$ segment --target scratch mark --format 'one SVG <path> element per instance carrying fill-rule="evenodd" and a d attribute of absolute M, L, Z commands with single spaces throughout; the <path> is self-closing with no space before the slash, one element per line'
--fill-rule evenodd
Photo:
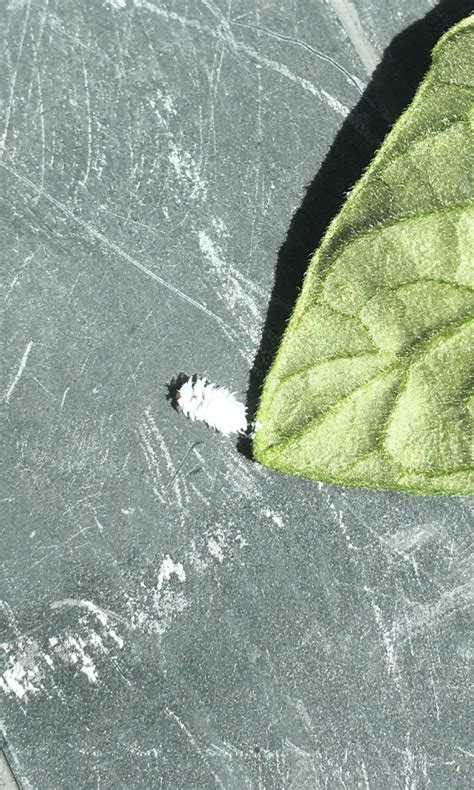
<path fill-rule="evenodd" d="M 202 748 L 200 747 L 192 733 L 179 717 L 174 712 L 168 708 L 165 708 L 165 712 L 168 717 L 173 719 L 177 723 L 179 727 L 185 734 L 191 744 L 204 761 L 208 769 L 214 778 L 219 787 L 225 790 L 225 787 L 217 773 L 212 768 Z"/>
<path fill-rule="evenodd" d="M 223 40 L 236 54 L 243 54 L 270 69 L 281 75 L 315 97 L 327 101 L 327 97 L 310 81 L 293 73 L 287 66 L 262 55 L 258 51 L 236 39 L 231 30 L 229 21 L 211 4 L 204 1 L 203 3 L 220 22 L 219 28 L 215 29 L 182 15 L 159 7 L 146 0 L 135 0 L 135 7 L 143 8 L 164 18 L 170 22 L 176 22 L 181 25 Z"/>
<path fill-rule="evenodd" d="M 303 48 L 322 60 L 329 63 L 345 76 L 348 81 L 353 84 L 359 95 L 363 92 L 360 83 L 340 64 L 328 55 L 314 48 L 305 42 L 295 38 L 283 35 L 260 26 L 236 21 L 232 20 L 231 24 L 241 27 L 252 29 L 256 31 L 262 32 L 272 38 L 297 45 Z"/>
<path fill-rule="evenodd" d="M 364 779 L 367 790 L 370 790 L 370 786 L 369 779 L 366 767 L 364 761 L 362 761 L 361 764 L 361 769 Z"/>
<path fill-rule="evenodd" d="M 91 165 L 92 132 L 91 123 L 91 112 L 90 97 L 88 77 L 84 56 L 81 50 L 85 91 L 85 97 L 87 113 L 87 157 L 85 173 L 83 177 L 79 183 L 85 188 L 89 176 Z"/>
<path fill-rule="evenodd" d="M 14 98 L 16 87 L 16 83 L 19 65 L 21 60 L 25 37 L 29 19 L 31 4 L 31 0 L 28 0 L 24 23 L 20 40 L 19 52 L 11 83 L 9 101 L 7 106 L 4 131 L 0 143 L 0 155 L 3 155 L 9 128 L 12 108 L 14 102 Z"/>
<path fill-rule="evenodd" d="M 350 0 L 328 0 L 331 6 L 353 46 L 367 73 L 370 76 L 378 64 L 380 59 L 377 53 L 368 41 L 363 30 L 356 8 Z"/>
<path fill-rule="evenodd" d="M 94 515 L 94 519 L 98 529 L 100 533 L 103 533 L 104 529 L 103 525 L 102 524 L 99 520 L 95 514 Z"/>
<path fill-rule="evenodd" d="M 196 444 L 193 449 L 193 453 L 200 463 L 202 468 L 202 470 L 208 479 L 208 480 L 213 482 L 213 476 L 209 472 L 206 467 L 208 462 L 207 462 L 196 448 Z M 216 471 L 214 468 L 214 479 L 215 477 Z"/>
<path fill-rule="evenodd" d="M 429 672 L 430 684 L 432 689 L 433 695 L 436 711 L 436 718 L 438 722 L 440 719 L 440 712 L 439 701 L 436 686 L 436 674 L 433 659 L 433 650 L 431 640 L 428 634 L 427 640 L 429 647 L 429 657 L 430 667 Z"/>
<path fill-rule="evenodd" d="M 207 116 L 208 128 L 204 157 L 201 165 L 203 173 L 205 171 L 210 149 L 212 139 L 213 152 L 215 157 L 217 153 L 217 144 L 215 128 L 215 105 L 217 97 L 222 66 L 224 58 L 225 50 L 224 42 L 218 37 L 214 52 L 213 62 L 209 76 L 209 102 L 210 108 Z M 201 153 L 202 151 L 202 140 L 201 142 Z"/>
<path fill-rule="evenodd" d="M 28 265 L 34 256 L 34 252 L 26 257 L 23 265 L 15 276 L 11 282 L 9 287 L 6 293 L 4 301 L 7 302 L 13 289 L 15 286 L 23 271 Z"/>
<path fill-rule="evenodd" d="M 31 349 L 33 345 L 33 341 L 29 341 L 26 347 L 23 355 L 17 372 L 9 388 L 5 394 L 4 399 L 6 403 L 9 403 L 10 398 L 18 383 L 24 371 Z"/>
<path fill-rule="evenodd" d="M 349 112 L 349 108 L 338 100 L 333 95 L 322 89 L 321 92 L 324 97 L 327 101 L 328 105 L 338 114 L 342 117 L 346 117 Z M 360 132 L 364 133 L 364 129 L 360 128 Z"/>
<path fill-rule="evenodd" d="M 67 387 L 64 391 L 61 402 L 60 407 L 60 412 L 61 414 L 64 404 L 65 400 L 67 396 L 68 390 L 69 392 L 70 387 Z"/>
<path fill-rule="evenodd" d="M 50 604 L 52 609 L 56 609 L 66 607 L 76 607 L 85 609 L 93 613 L 101 624 L 105 626 L 108 622 L 108 617 L 106 612 L 94 603 L 85 599 L 80 599 L 66 598 L 61 600 L 55 601 Z"/>
<path fill-rule="evenodd" d="M 205 506 L 209 506 L 210 502 L 202 493 L 198 487 L 193 483 L 191 483 L 190 486 L 198 497 L 203 503 Z"/>
<path fill-rule="evenodd" d="M 329 500 L 329 505 L 331 509 L 337 516 L 338 523 L 342 533 L 347 543 L 348 548 L 352 550 L 358 550 L 359 547 L 352 543 L 350 536 L 348 532 L 347 527 L 344 521 L 343 514 L 343 510 L 337 510 L 334 504 Z"/>
<path fill-rule="evenodd" d="M 41 170 L 41 179 L 40 190 L 43 191 L 45 179 L 45 128 L 44 113 L 41 80 L 39 69 L 36 62 L 36 69 L 38 92 L 40 112 L 41 143 L 42 147 Z M 39 200 L 39 194 L 36 199 Z"/>
<path fill-rule="evenodd" d="M 155 494 L 160 501 L 165 505 L 165 500 L 158 487 L 161 480 L 161 476 L 159 464 L 151 439 L 150 430 L 145 422 L 138 427 L 138 429 L 141 440 L 142 448 L 148 468 L 153 477 L 154 483 L 152 487 Z"/>
<path fill-rule="evenodd" d="M 33 562 L 32 565 L 35 566 L 41 563 L 68 545 L 79 535 L 83 535 L 94 527 L 91 524 L 91 526 L 86 528 L 81 528 L 66 539 L 64 542 L 54 546 L 53 548 L 44 555 Z M 87 544 L 80 544 L 74 548 L 78 550 Z M 64 512 L 66 513 L 69 512 L 71 508 Z"/>
<path fill-rule="evenodd" d="M 61 202 L 51 195 L 45 190 L 41 191 L 39 187 L 27 177 L 19 173 L 12 167 L 0 160 L 0 166 L 16 177 L 46 199 L 53 205 L 105 246 L 113 251 L 120 257 L 139 270 L 148 277 L 161 285 L 187 303 L 202 312 L 217 323 L 228 339 L 235 341 L 235 334 L 223 320 L 204 305 L 197 301 L 181 290 L 164 279 L 134 258 L 90 224 L 76 215 Z"/>
<path fill-rule="evenodd" d="M 130 216 L 126 216 L 117 213 L 105 207 L 105 205 L 100 205 L 99 210 L 116 217 L 117 218 L 126 222 L 126 223 L 130 222 L 135 225 L 146 228 L 150 233 L 158 238 L 162 238 L 162 234 L 155 231 L 151 226 L 144 223 L 135 219 Z"/>
<path fill-rule="evenodd" d="M 191 445 L 185 453 L 183 457 L 177 466 L 175 471 L 172 476 L 168 484 L 167 488 L 169 488 L 175 479 L 185 463 L 191 452 L 195 447 L 205 443 L 202 441 L 197 441 Z"/>
<path fill-rule="evenodd" d="M 304 728 L 309 737 L 313 740 L 317 742 L 317 739 L 314 727 L 306 707 L 301 699 L 290 700 L 292 705 L 296 710 L 300 717 Z"/>
<path fill-rule="evenodd" d="M 26 375 L 32 378 L 40 387 L 42 389 L 46 392 L 53 398 L 55 397 L 51 391 L 35 376 L 30 372 L 28 370 Z"/>
<path fill-rule="evenodd" d="M 261 313 L 257 297 L 262 295 L 261 289 L 234 267 L 222 258 L 218 249 L 208 234 L 204 231 L 199 231 L 198 236 L 199 247 L 202 253 L 206 258 L 210 265 L 217 281 L 216 295 L 220 298 L 234 317 L 242 332 L 248 336 L 252 344 L 247 353 L 249 357 L 253 357 L 254 350 L 253 346 L 257 342 L 261 320 Z"/>
<path fill-rule="evenodd" d="M 386 654 L 388 674 L 393 674 L 396 666 L 396 656 L 393 642 L 388 633 L 385 629 L 382 614 L 379 606 L 375 602 L 372 596 L 371 591 L 368 587 L 364 587 L 364 590 L 371 596 L 371 603 L 374 613 L 375 620 L 381 632 Z"/>
<path fill-rule="evenodd" d="M 474 753 L 471 752 L 456 745 L 455 748 L 462 753 L 472 758 L 474 758 Z"/>
<path fill-rule="evenodd" d="M 177 477 L 177 472 L 164 438 L 158 428 L 149 408 L 147 408 L 145 414 L 148 421 L 148 427 L 151 432 L 160 445 L 163 454 L 165 458 L 166 465 L 171 478 L 170 485 L 172 483 L 178 506 L 183 510 L 183 504 L 179 480 Z M 186 492 L 186 486 L 184 481 L 182 481 L 185 492 Z"/>

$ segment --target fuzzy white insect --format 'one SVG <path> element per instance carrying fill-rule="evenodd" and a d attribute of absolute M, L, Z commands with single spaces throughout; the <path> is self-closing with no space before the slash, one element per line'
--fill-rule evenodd
<path fill-rule="evenodd" d="M 245 405 L 239 402 L 234 395 L 228 388 L 214 384 L 205 379 L 194 375 L 186 379 L 176 391 L 176 403 L 180 410 L 192 421 L 202 421 L 215 430 L 227 436 L 235 433 L 247 435 L 248 425 Z"/>

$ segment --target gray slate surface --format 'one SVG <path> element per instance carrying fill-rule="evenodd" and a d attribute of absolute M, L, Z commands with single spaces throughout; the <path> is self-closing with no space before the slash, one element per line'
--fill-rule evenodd
<path fill-rule="evenodd" d="M 411 40 L 412 77 L 399 59 L 400 80 L 379 73 L 380 107 L 360 97 L 390 41 L 435 7 L 431 1 L 388 3 L 381 0 L 195 1 L 153 0 L 0 0 L 3 35 L 1 74 L 0 253 L 5 274 L 6 335 L 2 381 L 6 469 L 1 528 L 0 640 L 3 644 L 0 715 L 5 751 L 23 788 L 173 789 L 454 788 L 470 786 L 468 699 L 471 503 L 463 498 L 425 497 L 324 486 L 271 473 L 237 452 L 233 443 L 174 413 L 166 399 L 166 384 L 178 371 L 198 372 L 245 395 L 271 297 L 279 249 L 308 185 L 326 161 L 312 197 L 322 226 L 378 143 L 371 128 L 384 127 L 400 111 L 405 80 L 416 82 L 426 63 L 416 35 L 434 35 L 446 7 L 431 14 Z M 347 164 L 326 158 L 342 126 Z M 280 265 L 280 278 L 294 276 Z"/>
<path fill-rule="evenodd" d="M 18 786 L 16 782 L 4 754 L 0 750 L 0 790 L 18 790 Z"/>

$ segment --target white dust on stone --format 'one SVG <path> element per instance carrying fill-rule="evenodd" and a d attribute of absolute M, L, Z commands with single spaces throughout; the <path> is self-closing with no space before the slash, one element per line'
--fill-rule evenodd
<path fill-rule="evenodd" d="M 0 676 L 0 688 L 6 695 L 14 697 L 23 702 L 55 685 L 53 675 L 59 667 L 69 667 L 78 678 L 82 673 L 90 684 L 95 685 L 99 684 L 99 672 L 97 666 L 97 660 L 101 655 L 113 660 L 117 652 L 124 647 L 124 640 L 109 623 L 109 614 L 91 601 L 71 598 L 53 602 L 51 606 L 52 610 L 58 610 L 65 607 L 77 608 L 84 611 L 74 627 L 60 627 L 55 635 L 39 639 L 24 637 L 0 644 L 0 649 L 4 654 L 6 667 Z"/>

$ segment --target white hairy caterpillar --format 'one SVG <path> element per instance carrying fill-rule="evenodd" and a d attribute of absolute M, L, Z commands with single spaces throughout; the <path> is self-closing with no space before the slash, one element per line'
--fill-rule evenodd
<path fill-rule="evenodd" d="M 181 374 L 174 382 L 172 398 L 175 405 L 192 421 L 202 421 L 216 431 L 228 436 L 234 433 L 246 435 L 248 431 L 248 424 L 245 405 L 239 402 L 233 393 L 226 387 L 214 384 L 196 374 L 190 377 Z"/>

